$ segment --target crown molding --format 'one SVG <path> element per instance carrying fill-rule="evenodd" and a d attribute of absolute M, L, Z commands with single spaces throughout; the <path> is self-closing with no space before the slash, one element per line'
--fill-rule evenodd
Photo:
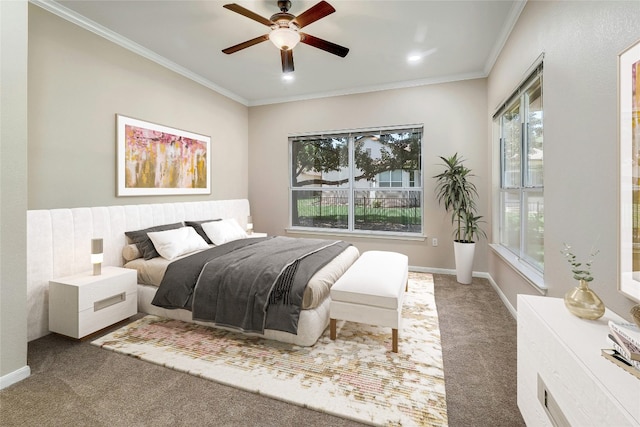
<path fill-rule="evenodd" d="M 483 72 L 473 72 L 469 73 L 432 78 L 390 83 L 386 84 L 366 86 L 319 93 L 314 93 L 292 97 L 282 98 L 273 98 L 254 101 L 250 101 L 248 105 L 249 107 L 273 104 L 316 99 L 339 96 L 351 95 L 398 89 L 402 89 L 421 86 L 455 82 L 459 81 L 485 78 L 488 76 Z"/>
<path fill-rule="evenodd" d="M 484 67 L 484 72 L 487 77 L 489 75 L 499 55 L 504 47 L 524 8 L 528 0 L 519 0 L 514 2 L 510 10 L 509 15 L 499 37 L 498 38 L 493 48 L 488 57 Z"/>

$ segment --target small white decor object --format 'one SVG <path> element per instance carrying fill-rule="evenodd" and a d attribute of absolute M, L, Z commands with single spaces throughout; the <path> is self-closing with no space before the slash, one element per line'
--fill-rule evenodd
<path fill-rule="evenodd" d="M 249 236 L 250 235 L 253 233 L 253 223 L 252 216 L 248 216 L 247 221 L 246 232 Z"/>
<path fill-rule="evenodd" d="M 101 275 L 101 265 L 103 261 L 103 238 L 94 238 L 91 242 L 91 262 L 93 266 L 93 275 Z"/>

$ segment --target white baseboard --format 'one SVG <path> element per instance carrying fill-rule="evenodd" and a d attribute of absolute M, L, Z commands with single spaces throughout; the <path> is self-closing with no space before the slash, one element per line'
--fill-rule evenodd
<path fill-rule="evenodd" d="M 0 378 L 0 390 L 1 390 L 13 384 L 23 380 L 29 377 L 31 373 L 29 365 L 27 365 L 17 370 L 5 375 Z"/>
<path fill-rule="evenodd" d="M 455 269 L 447 269 L 433 268 L 427 267 L 413 266 L 409 266 L 409 271 L 427 273 L 439 274 L 454 275 L 456 274 Z"/>
<path fill-rule="evenodd" d="M 497 284 L 488 272 L 473 272 L 472 276 L 475 277 L 486 278 L 494 289 L 505 306 L 509 311 L 512 316 L 517 320 L 517 311 L 509 301 Z M 442 274 L 455 275 L 456 273 L 455 269 L 445 269 L 424 267 L 414 266 L 409 266 L 409 271 L 430 273 L 437 274 Z"/>
<path fill-rule="evenodd" d="M 514 307 L 509 301 L 497 284 L 489 274 L 490 273 L 483 273 L 487 279 L 498 295 L 507 309 L 508 309 L 511 314 L 513 318 L 517 320 L 517 311 Z"/>

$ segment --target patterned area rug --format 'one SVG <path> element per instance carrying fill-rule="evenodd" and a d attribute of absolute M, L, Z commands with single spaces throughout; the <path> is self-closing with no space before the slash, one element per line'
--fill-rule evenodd
<path fill-rule="evenodd" d="M 330 340 L 328 329 L 313 347 L 301 347 L 149 315 L 96 340 L 92 344 L 184 372 L 235 387 L 338 416 L 374 425 L 396 425 L 447 426 L 447 418 L 444 379 L 439 328 L 434 296 L 433 276 L 422 273 L 410 273 L 408 294 L 403 307 L 403 327 L 399 334 L 399 354 L 391 353 L 391 330 L 352 322 L 338 322 L 338 336 L 336 341 Z"/>

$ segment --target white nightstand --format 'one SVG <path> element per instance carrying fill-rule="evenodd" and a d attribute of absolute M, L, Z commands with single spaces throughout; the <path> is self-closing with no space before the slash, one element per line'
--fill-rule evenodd
<path fill-rule="evenodd" d="M 255 238 L 268 237 L 268 234 L 266 233 L 256 232 L 252 232 L 252 233 L 247 235 L 248 238 Z"/>
<path fill-rule="evenodd" d="M 81 338 L 127 318 L 137 313 L 137 271 L 130 269 L 109 266 L 102 268 L 102 274 L 94 277 L 91 272 L 56 279 L 49 282 L 49 327 L 50 331 L 76 338 Z"/>

